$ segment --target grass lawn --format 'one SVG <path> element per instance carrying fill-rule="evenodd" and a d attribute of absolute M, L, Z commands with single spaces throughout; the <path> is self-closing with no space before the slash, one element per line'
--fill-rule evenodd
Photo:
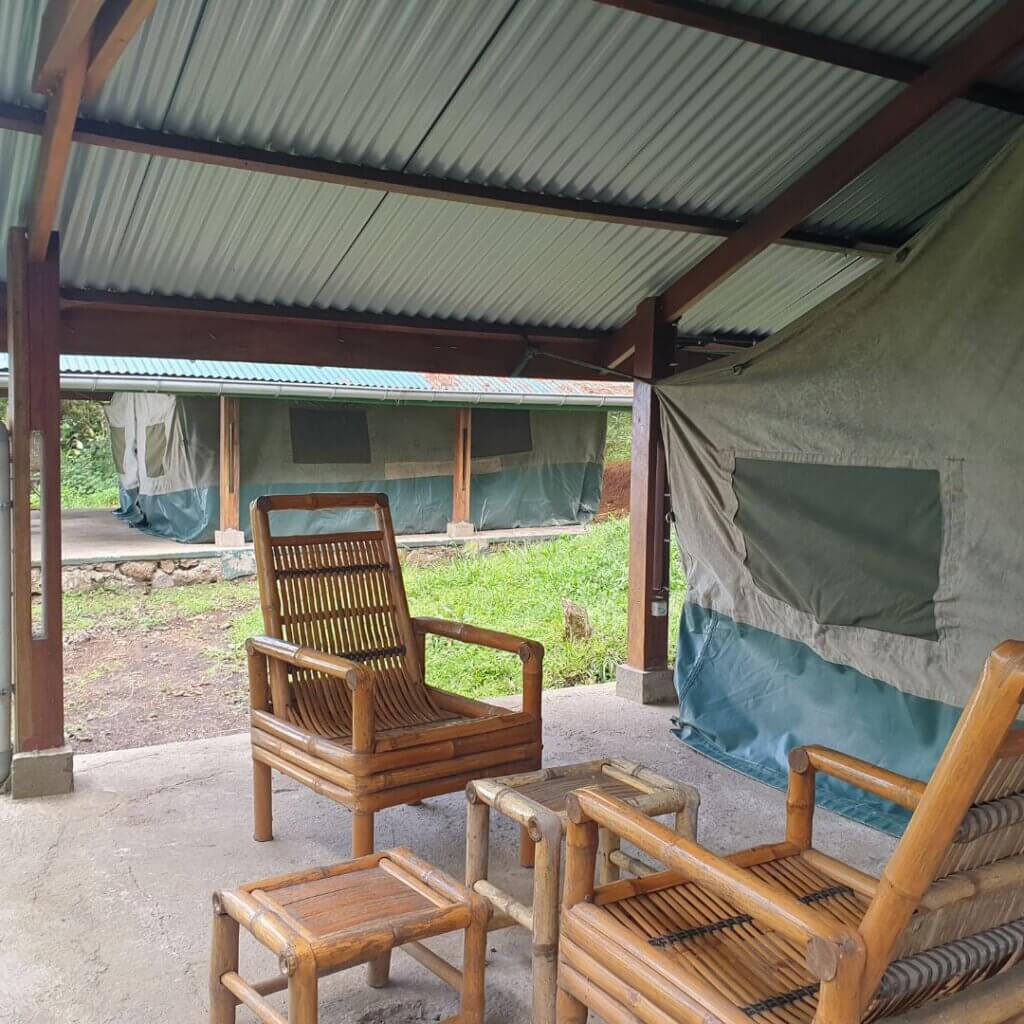
<path fill-rule="evenodd" d="M 406 566 L 405 579 L 413 615 L 438 616 L 539 639 L 546 647 L 545 680 L 549 687 L 609 681 L 625 653 L 628 534 L 627 520 L 610 520 L 593 526 L 585 534 L 547 542 L 505 548 L 486 555 L 459 555 L 428 566 Z M 242 667 L 242 648 L 246 637 L 263 631 L 254 581 L 198 585 L 144 594 L 129 590 L 106 589 L 65 595 L 65 634 L 87 640 L 94 633 L 130 635 L 149 630 L 166 631 L 172 649 L 175 636 L 187 634 L 202 620 L 215 615 L 222 620 L 226 649 L 210 651 L 211 665 Z M 514 656 L 432 637 L 427 648 L 428 680 L 438 686 L 471 696 L 491 696 L 519 692 L 520 664 Z M 594 634 L 590 639 L 572 642 L 564 638 L 562 600 L 566 597 L 587 608 Z M 676 622 L 684 584 L 673 554 L 673 598 L 670 622 Z M 166 670 L 173 672 L 173 657 Z"/>

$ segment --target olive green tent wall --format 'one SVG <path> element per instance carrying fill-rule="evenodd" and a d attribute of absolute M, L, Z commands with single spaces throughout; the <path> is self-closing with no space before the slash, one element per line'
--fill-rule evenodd
<path fill-rule="evenodd" d="M 679 733 L 687 742 L 749 773 L 782 786 L 788 749 L 805 742 L 830 745 L 917 777 L 929 775 L 992 647 L 1008 637 L 1024 637 L 1024 255 L 1024 143 L 1009 146 L 922 236 L 831 302 L 750 351 L 670 379 L 658 387 L 677 530 L 688 582 L 676 677 L 680 700 Z M 902 823 L 895 810 L 835 787 L 826 799 L 839 810 L 893 831 Z"/>
<path fill-rule="evenodd" d="M 240 407 L 241 527 L 248 533 L 248 504 L 260 494 L 355 490 L 388 492 L 398 533 L 442 533 L 451 517 L 455 414 L 452 407 L 424 405 L 395 406 L 273 399 L 241 398 Z M 600 502 L 606 413 L 587 409 L 560 410 L 483 407 L 474 411 L 471 518 L 479 530 L 581 523 L 591 520 Z M 123 515 L 134 524 L 180 541 L 212 541 L 219 517 L 218 399 L 174 394 L 115 394 L 107 412 L 122 487 Z M 327 532 L 342 525 L 336 515 L 294 515 L 288 529 Z"/>

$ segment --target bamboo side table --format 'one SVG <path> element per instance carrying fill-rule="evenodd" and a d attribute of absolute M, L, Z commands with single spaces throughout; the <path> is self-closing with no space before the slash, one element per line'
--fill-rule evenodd
<path fill-rule="evenodd" d="M 566 825 L 566 799 L 573 791 L 591 786 L 613 795 L 650 817 L 673 813 L 676 833 L 695 839 L 700 796 L 697 789 L 665 777 L 626 759 L 610 758 L 496 778 L 475 780 L 467 785 L 466 886 L 487 899 L 498 917 L 492 918 L 490 929 L 519 925 L 532 934 L 533 1024 L 555 1024 L 557 985 L 559 890 L 561 851 Z M 532 907 L 520 902 L 488 880 L 490 808 L 519 824 L 525 837 L 535 844 L 533 864 L 535 870 Z M 619 850 L 619 838 L 604 829 L 599 831 L 598 884 L 617 880 L 621 869 L 638 876 L 650 873 L 652 868 Z"/>
<path fill-rule="evenodd" d="M 484 979 L 489 905 L 484 900 L 404 848 L 380 852 L 329 867 L 307 870 L 215 892 L 210 979 L 210 1024 L 234 1024 L 237 1006 L 242 1003 L 265 1024 L 317 1024 L 319 977 L 388 955 L 397 947 L 405 951 L 460 994 L 460 1013 L 441 1024 L 484 1024 Z M 250 983 L 238 974 L 240 927 L 279 958 L 280 976 Z M 463 964 L 460 970 L 423 944 L 421 940 L 460 930 L 464 932 Z M 288 988 L 287 1020 L 266 1001 L 265 995 Z"/>

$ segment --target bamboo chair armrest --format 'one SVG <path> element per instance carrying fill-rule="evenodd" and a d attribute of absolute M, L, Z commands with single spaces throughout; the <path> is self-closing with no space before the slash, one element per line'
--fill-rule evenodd
<path fill-rule="evenodd" d="M 281 661 L 296 667 L 332 676 L 347 683 L 351 690 L 373 688 L 373 676 L 354 661 L 268 636 L 250 637 L 245 643 L 248 655 L 259 655 Z"/>
<path fill-rule="evenodd" d="M 474 626 L 465 623 L 429 617 L 419 617 L 412 620 L 415 631 L 420 634 L 432 634 L 463 642 L 516 654 L 525 660 L 529 652 L 543 656 L 543 646 L 537 642 L 515 635 Z"/>
<path fill-rule="evenodd" d="M 429 617 L 412 618 L 413 630 L 420 637 L 430 634 L 518 655 L 523 665 L 523 711 L 532 715 L 540 722 L 541 711 L 544 647 L 539 642 L 515 635 L 474 626 L 464 623 Z"/>
<path fill-rule="evenodd" d="M 915 810 L 927 787 L 924 782 L 885 769 L 866 761 L 828 748 L 817 746 L 807 746 L 791 751 L 789 759 L 791 771 L 799 773 L 810 771 L 823 773 L 880 797 L 891 801 L 911 811 Z"/>
<path fill-rule="evenodd" d="M 568 798 L 567 809 L 570 820 L 578 824 L 590 820 L 637 847 L 686 879 L 704 886 L 743 912 L 792 939 L 807 946 L 809 967 L 817 972 L 823 957 L 835 967 L 839 956 L 862 945 L 860 937 L 833 919 L 758 878 L 749 872 L 675 832 L 598 789 L 578 790 Z M 822 980 L 832 980 L 834 971 Z"/>
<path fill-rule="evenodd" d="M 352 693 L 352 750 L 357 754 L 372 753 L 375 742 L 375 677 L 356 662 L 331 654 L 304 647 L 273 637 L 261 636 L 247 639 L 246 645 L 249 667 L 251 707 L 267 709 L 272 692 L 273 713 L 279 717 L 284 717 L 287 704 L 286 684 L 281 673 L 276 683 L 271 677 L 269 683 L 266 662 L 270 660 L 330 676 L 344 682 Z"/>

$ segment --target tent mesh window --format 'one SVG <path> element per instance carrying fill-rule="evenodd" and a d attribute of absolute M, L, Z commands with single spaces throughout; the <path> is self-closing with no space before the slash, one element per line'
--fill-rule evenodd
<path fill-rule="evenodd" d="M 117 475 L 123 475 L 125 471 L 126 437 L 126 431 L 124 427 L 112 426 L 109 429 L 113 461 Z"/>
<path fill-rule="evenodd" d="M 736 458 L 733 482 L 737 503 L 736 523 L 743 535 L 746 548 L 745 563 L 756 585 L 764 592 L 814 616 L 822 624 L 874 629 L 929 640 L 937 640 L 934 599 L 938 584 L 943 535 L 940 474 L 935 470 L 839 465 Z"/>
<path fill-rule="evenodd" d="M 473 458 L 485 458 L 530 452 L 533 448 L 529 410 L 477 409 L 473 411 L 471 438 L 471 453 Z"/>
<path fill-rule="evenodd" d="M 150 478 L 156 478 L 164 475 L 167 450 L 167 436 L 166 425 L 162 422 L 147 425 L 145 436 L 145 459 L 146 475 Z"/>
<path fill-rule="evenodd" d="M 289 409 L 292 456 L 294 464 L 367 464 L 372 462 L 366 410 L 324 405 L 292 404 Z"/>

